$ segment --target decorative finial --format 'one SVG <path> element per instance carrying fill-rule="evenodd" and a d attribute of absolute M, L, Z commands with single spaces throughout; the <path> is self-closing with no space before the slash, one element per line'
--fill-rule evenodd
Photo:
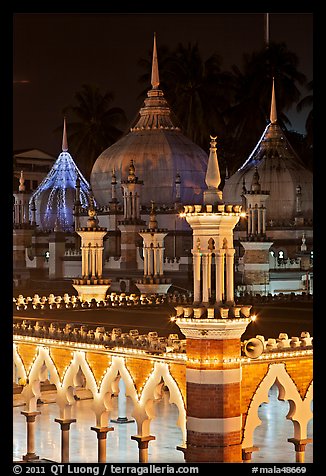
<path fill-rule="evenodd" d="M 90 201 L 88 211 L 88 215 L 89 217 L 87 221 L 87 226 L 90 228 L 96 228 L 98 223 L 98 220 L 96 214 L 94 203 L 94 199 L 92 194 L 91 193 L 91 188 L 90 191 L 90 195 L 89 199 Z"/>
<path fill-rule="evenodd" d="M 277 112 L 276 108 L 275 91 L 274 82 L 274 78 L 273 76 L 272 93 L 271 104 L 270 117 L 270 121 L 273 125 L 274 124 L 277 122 Z"/>
<path fill-rule="evenodd" d="M 305 234 L 303 231 L 302 237 L 301 252 L 303 252 L 307 251 L 306 239 Z"/>
<path fill-rule="evenodd" d="M 217 157 L 216 148 L 216 141 L 217 137 L 210 136 L 211 141 L 210 142 L 210 151 L 205 181 L 208 188 L 212 188 L 217 189 L 220 184 L 221 180 L 218 161 Z"/>
<path fill-rule="evenodd" d="M 131 159 L 129 169 L 128 181 L 130 182 L 131 180 L 131 182 L 135 181 L 135 167 L 133 161 L 133 159 Z"/>
<path fill-rule="evenodd" d="M 116 185 L 117 181 L 116 179 L 115 168 L 113 168 L 112 171 L 111 179 L 111 183 L 112 185 Z"/>
<path fill-rule="evenodd" d="M 23 192 L 25 191 L 24 178 L 23 174 L 23 170 L 21 170 L 19 182 L 19 192 Z"/>
<path fill-rule="evenodd" d="M 261 186 L 259 182 L 260 177 L 258 171 L 257 164 L 255 167 L 255 170 L 252 178 L 251 189 L 252 192 L 260 192 L 261 190 Z"/>
<path fill-rule="evenodd" d="M 156 38 L 156 33 L 154 33 L 153 55 L 152 60 L 152 66 L 151 81 L 152 89 L 158 89 L 159 83 L 160 85 L 159 79 L 158 62 L 157 57 Z"/>
<path fill-rule="evenodd" d="M 64 116 L 63 134 L 62 145 L 62 150 L 63 152 L 67 152 L 68 150 L 67 131 L 66 133 L 66 117 Z"/>
<path fill-rule="evenodd" d="M 151 204 L 150 218 L 149 223 L 149 229 L 153 230 L 158 229 L 158 223 L 156 218 L 155 207 L 154 201 L 152 199 Z"/>

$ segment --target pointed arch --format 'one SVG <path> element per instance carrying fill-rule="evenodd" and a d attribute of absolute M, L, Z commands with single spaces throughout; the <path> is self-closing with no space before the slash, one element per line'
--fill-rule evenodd
<path fill-rule="evenodd" d="M 155 362 L 154 369 L 145 384 L 140 399 L 140 403 L 145 410 L 146 414 L 146 418 L 142 424 L 143 430 L 146 430 L 148 435 L 149 433 L 150 420 L 154 418 L 155 414 L 152 407 L 152 404 L 155 399 L 157 387 L 160 384 L 162 377 L 165 384 L 168 388 L 170 392 L 170 396 L 169 403 L 177 406 L 179 413 L 177 424 L 181 429 L 184 442 L 186 441 L 186 410 L 185 405 L 180 388 L 170 372 L 169 366 L 167 363 Z"/>
<path fill-rule="evenodd" d="M 278 363 L 274 364 L 270 364 L 269 368 L 265 376 L 260 383 L 249 406 L 247 416 L 245 421 L 242 448 L 253 447 L 253 438 L 254 430 L 262 423 L 258 415 L 258 409 L 261 404 L 269 402 L 268 392 L 275 382 L 279 390 L 279 400 L 288 400 L 290 404 L 290 410 L 287 416 L 293 423 L 294 427 L 294 437 L 300 439 L 305 439 L 307 436 L 307 426 L 308 422 L 312 417 L 312 412 L 310 408 L 310 404 L 312 399 L 312 383 L 307 392 L 306 397 L 302 400 L 297 388 L 294 382 L 286 370 L 285 363 Z"/>

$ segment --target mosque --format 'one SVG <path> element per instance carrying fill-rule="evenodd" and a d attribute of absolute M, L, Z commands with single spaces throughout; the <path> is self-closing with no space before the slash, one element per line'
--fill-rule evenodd
<path fill-rule="evenodd" d="M 81 260 L 80 240 L 75 231 L 86 223 L 88 206 L 93 200 L 100 225 L 108 229 L 103 244 L 103 275 L 111 279 L 111 289 L 118 291 L 138 291 L 136 283 L 143 279 L 147 248 L 152 246 L 141 234 L 155 211 L 156 237 L 160 236 L 158 245 L 165 276 L 175 289 L 184 288 L 191 275 L 192 261 L 191 252 L 192 232 L 187 222 L 180 219 L 179 214 L 184 204 L 198 204 L 202 202 L 208 158 L 207 153 L 187 138 L 176 125 L 171 110 L 160 87 L 156 42 L 154 37 L 151 87 L 135 122 L 122 138 L 101 153 L 93 166 L 89 185 L 82 175 L 68 149 L 66 125 L 64 121 L 62 150 L 50 171 L 34 191 L 26 190 L 22 171 L 19 188 L 14 193 L 14 284 L 21 284 L 28 281 L 29 277 L 38 276 L 42 279 L 69 279 L 81 275 Z M 270 121 L 249 157 L 237 171 L 225 181 L 223 191 L 225 203 L 239 203 L 246 214 L 235 228 L 235 241 L 236 293 L 267 294 L 313 292 L 312 173 L 306 168 L 289 143 L 278 123 L 273 82 L 271 98 Z M 144 276 L 156 276 L 148 268 Z M 213 147 L 218 150 L 218 137 Z"/>
<path fill-rule="evenodd" d="M 129 437 L 137 443 L 139 462 L 148 463 L 149 446 L 157 437 L 152 434 L 153 406 L 165 388 L 169 390 L 170 402 L 176 405 L 182 438 L 176 449 L 182 453 L 186 462 L 250 462 L 256 448 L 253 441 L 254 430 L 259 425 L 258 408 L 266 401 L 269 388 L 274 384 L 278 387 L 279 398 L 290 401 L 291 409 L 287 417 L 293 422 L 293 436 L 287 440 L 294 448 L 296 462 L 304 462 L 306 445 L 312 442 L 306 430 L 312 415 L 312 338 L 306 329 L 295 329 L 291 337 L 282 331 L 276 339 L 259 335 L 243 338 L 255 318 L 246 299 L 252 294 L 263 296 L 284 294 L 312 296 L 312 178 L 295 154 L 278 124 L 274 84 L 272 88 L 270 121 L 251 155 L 235 174 L 228 178 L 222 191 L 218 155 L 218 138 L 210 136 L 209 155 L 184 136 L 174 124 L 171 111 L 159 86 L 159 72 L 154 38 L 151 86 L 135 125 L 118 141 L 102 153 L 95 163 L 88 184 L 69 152 L 65 120 L 63 130 L 62 151 L 48 174 L 33 193 L 26 191 L 22 173 L 18 191 L 14 193 L 14 277 L 18 286 L 32 277 L 45 280 L 48 291 L 57 282 L 66 283 L 74 292 L 63 296 L 14 297 L 14 384 L 24 399 L 25 409 L 21 413 L 26 419 L 27 453 L 21 457 L 26 461 L 38 460 L 35 435 L 44 385 L 55 387 L 61 435 L 61 462 L 70 462 L 69 442 L 70 426 L 77 422 L 72 412 L 80 390 L 89 391 L 96 424 L 90 428 L 97 441 L 98 462 L 106 462 L 107 433 L 115 430 L 108 421 L 114 396 L 131 398 L 137 433 Z M 106 330 L 107 324 L 118 317 L 122 328 L 139 325 L 148 333 L 142 336 L 136 328 L 123 333 L 119 329 Z M 174 312 L 168 318 L 156 310 L 171 301 Z M 169 296 L 179 289 L 186 292 L 181 298 L 169 301 Z M 94 315 L 95 322 L 88 330 L 84 323 Z M 140 320 L 131 320 L 137 311 Z M 114 308 L 124 311 L 115 315 Z"/>

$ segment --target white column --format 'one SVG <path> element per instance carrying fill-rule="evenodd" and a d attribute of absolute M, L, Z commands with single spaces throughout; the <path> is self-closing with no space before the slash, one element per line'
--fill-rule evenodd
<path fill-rule="evenodd" d="M 212 254 L 210 253 L 208 253 L 207 258 L 207 276 L 208 294 L 208 298 L 211 298 L 212 291 L 211 278 L 211 270 L 212 258 Z"/>
<path fill-rule="evenodd" d="M 262 233 L 265 234 L 266 230 L 266 207 L 263 207 L 262 212 Z"/>
<path fill-rule="evenodd" d="M 249 236 L 252 232 L 252 212 L 251 205 L 248 209 L 248 234 Z"/>
<path fill-rule="evenodd" d="M 194 251 L 193 252 L 193 271 L 194 291 L 194 302 L 200 302 L 201 300 L 201 282 L 200 275 L 201 261 L 201 257 L 200 252 Z"/>
<path fill-rule="evenodd" d="M 203 252 L 202 255 L 202 274 L 203 278 L 202 297 L 202 302 L 206 304 L 209 300 L 208 283 L 208 256 L 207 252 Z"/>
<path fill-rule="evenodd" d="M 103 267 L 103 253 L 104 247 L 98 247 L 97 250 L 97 273 L 98 277 L 102 277 Z"/>
<path fill-rule="evenodd" d="M 262 209 L 260 206 L 257 210 L 258 218 L 258 234 L 261 234 L 262 232 Z"/>
<path fill-rule="evenodd" d="M 81 249 L 82 253 L 82 276 L 86 276 L 86 250 L 83 246 Z"/>
<path fill-rule="evenodd" d="M 164 248 L 159 248 L 159 275 L 163 276 L 163 266 L 164 252 Z"/>
<path fill-rule="evenodd" d="M 94 247 L 92 247 L 90 248 L 91 258 L 91 277 L 96 277 L 95 259 L 95 253 L 96 251 Z"/>
<path fill-rule="evenodd" d="M 144 276 L 147 276 L 148 274 L 148 249 L 144 243 L 143 254 L 144 252 Z"/>
<path fill-rule="evenodd" d="M 158 273 L 158 250 L 156 246 L 153 249 L 153 275 L 157 275 Z"/>
<path fill-rule="evenodd" d="M 126 220 L 127 216 L 127 209 L 128 205 L 127 196 L 127 192 L 128 191 L 124 190 L 123 201 L 124 199 L 124 217 Z"/>
<path fill-rule="evenodd" d="M 226 301 L 230 303 L 234 303 L 234 258 L 235 250 L 233 249 L 228 249 L 226 253 Z"/>
<path fill-rule="evenodd" d="M 153 275 L 154 273 L 154 264 L 153 253 L 153 249 L 151 246 L 149 249 L 148 247 L 149 253 L 149 275 Z"/>
<path fill-rule="evenodd" d="M 217 304 L 221 303 L 223 299 L 224 289 L 224 254 L 225 254 L 224 250 L 216 250 L 215 255 L 215 262 L 216 284 L 216 300 Z"/>

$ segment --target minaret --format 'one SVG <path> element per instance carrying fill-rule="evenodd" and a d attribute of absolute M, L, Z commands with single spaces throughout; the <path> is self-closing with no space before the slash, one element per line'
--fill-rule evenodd
<path fill-rule="evenodd" d="M 31 196 L 31 192 L 26 191 L 23 169 L 20 174 L 18 191 L 14 192 L 14 212 L 13 221 L 14 225 L 21 226 L 30 225 L 29 216 L 29 200 Z"/>
<path fill-rule="evenodd" d="M 187 440 L 186 447 L 179 447 L 184 453 L 186 462 L 242 462 L 242 449 L 241 368 L 241 336 L 251 320 L 249 316 L 251 306 L 236 306 L 234 300 L 234 261 L 233 230 L 241 215 L 241 205 L 226 205 L 223 201 L 222 191 L 218 189 L 220 182 L 219 168 L 216 150 L 216 138 L 211 136 L 211 146 L 206 177 L 207 189 L 204 193 L 204 204 L 186 205 L 181 216 L 185 217 L 193 232 L 193 249 L 194 304 L 190 306 L 177 308 L 176 323 L 186 338 L 187 354 L 186 374 L 187 396 Z M 203 405 L 204 400 L 210 404 Z"/>
<path fill-rule="evenodd" d="M 270 123 L 272 124 L 276 124 L 277 122 L 277 111 L 276 107 L 275 90 L 274 78 L 273 76 L 272 91 L 271 105 L 270 114 Z"/>
<path fill-rule="evenodd" d="M 171 284 L 171 280 L 164 277 L 163 265 L 164 261 L 164 239 L 168 232 L 168 229 L 159 229 L 155 211 L 154 203 L 152 200 L 152 204 L 148 228 L 140 231 L 139 234 L 143 239 L 144 271 L 144 275 L 142 280 L 137 280 L 136 285 L 141 293 L 152 294 L 166 294 Z"/>
<path fill-rule="evenodd" d="M 82 227 L 76 230 L 81 238 L 82 264 L 82 277 L 73 280 L 73 285 L 76 290 L 83 301 L 89 301 L 94 298 L 98 301 L 105 299 L 107 291 L 111 283 L 111 280 L 103 278 L 102 274 L 103 266 L 103 240 L 107 232 L 107 228 L 99 226 L 92 196 L 90 202 L 88 213 L 87 227 Z"/>
<path fill-rule="evenodd" d="M 135 166 L 132 159 L 129 168 L 128 178 L 120 182 L 123 189 L 123 199 L 124 219 L 118 222 L 118 225 L 121 232 L 121 248 L 120 269 L 137 269 L 137 245 L 139 238 L 139 231 L 145 223 L 140 216 L 140 194 L 143 181 L 139 180 L 135 173 Z"/>
<path fill-rule="evenodd" d="M 49 279 L 58 279 L 63 278 L 64 274 L 63 265 L 63 260 L 65 252 L 65 234 L 62 229 L 60 219 L 58 215 L 55 221 L 55 225 L 53 229 L 49 235 L 49 268 L 48 266 L 49 274 Z M 66 125 L 66 117 L 64 117 L 63 125 L 62 146 L 62 152 L 68 152 L 68 145 Z M 74 207 L 73 214 L 76 220 L 75 209 L 75 205 Z M 80 181 L 79 183 L 79 197 L 80 195 Z M 76 229 L 76 222 L 75 223 L 75 231 Z M 77 196 L 77 190 L 76 193 Z"/>
<path fill-rule="evenodd" d="M 29 217 L 29 201 L 32 193 L 26 191 L 24 175 L 23 171 L 21 171 L 18 190 L 13 193 L 14 204 L 13 207 L 13 262 L 14 270 L 18 267 L 26 268 L 25 255 L 26 248 L 32 247 L 32 236 L 34 228 L 34 224 L 31 224 Z"/>
<path fill-rule="evenodd" d="M 273 243 L 266 237 L 266 203 L 269 197 L 269 191 L 265 191 L 261 190 L 260 178 L 257 165 L 252 178 L 251 188 L 244 193 L 247 206 L 247 239 L 240 241 L 245 250 L 243 261 L 244 266 L 243 273 L 243 283 L 247 288 L 247 292 L 256 292 L 265 295 L 269 293 L 269 250 Z"/>

